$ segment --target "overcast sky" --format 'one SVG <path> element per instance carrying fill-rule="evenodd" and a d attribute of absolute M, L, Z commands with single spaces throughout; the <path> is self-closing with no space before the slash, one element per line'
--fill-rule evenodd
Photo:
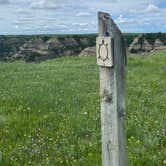
<path fill-rule="evenodd" d="M 72 33 L 76 34 L 81 33 L 97 33 L 97 11 L 104 11 L 109 12 L 115 21 L 123 32 L 166 32 L 166 0 L 0 0 L 0 34 L 67 34 Z"/>

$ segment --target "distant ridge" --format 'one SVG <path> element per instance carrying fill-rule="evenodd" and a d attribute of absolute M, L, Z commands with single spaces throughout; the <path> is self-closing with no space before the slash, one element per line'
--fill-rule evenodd
<path fill-rule="evenodd" d="M 96 40 L 97 34 L 81 34 L 77 35 L 17 35 L 10 35 L 6 36 L 4 35 L 0 35 L 0 61 L 6 61 L 21 60 L 29 62 L 39 62 L 44 60 L 51 59 L 63 56 L 78 56 L 82 50 L 83 50 L 88 47 L 92 47 L 96 45 Z M 158 38 L 160 37 L 161 41 L 166 41 L 166 33 L 151 33 L 147 34 L 143 34 L 147 38 L 152 42 L 153 42 Z M 125 33 L 124 35 L 126 39 L 127 46 L 129 47 L 136 37 L 138 37 L 140 34 Z"/>

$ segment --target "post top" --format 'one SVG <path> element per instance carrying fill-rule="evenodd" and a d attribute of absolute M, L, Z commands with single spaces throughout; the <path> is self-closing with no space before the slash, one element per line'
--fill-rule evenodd
<path fill-rule="evenodd" d="M 122 33 L 121 32 L 111 17 L 109 13 L 99 11 L 98 13 L 99 27 L 99 36 L 109 36 L 113 37 L 113 38 L 118 36 L 122 36 Z"/>

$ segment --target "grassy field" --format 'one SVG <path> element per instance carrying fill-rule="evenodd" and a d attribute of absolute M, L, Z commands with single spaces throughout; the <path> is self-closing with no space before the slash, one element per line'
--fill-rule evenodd
<path fill-rule="evenodd" d="M 0 166 L 5 166 L 32 165 L 36 166 L 40 165 L 71 166 L 101 166 L 101 147 L 99 95 L 99 70 L 95 58 L 91 57 L 87 58 L 69 57 L 65 57 L 54 60 L 43 62 L 40 64 L 31 64 L 22 62 L 4 63 L 0 63 Z M 127 98 L 126 123 L 129 163 L 130 166 L 159 166 L 166 165 L 166 98 L 166 51 L 161 51 L 149 56 L 128 57 L 127 88 Z"/>

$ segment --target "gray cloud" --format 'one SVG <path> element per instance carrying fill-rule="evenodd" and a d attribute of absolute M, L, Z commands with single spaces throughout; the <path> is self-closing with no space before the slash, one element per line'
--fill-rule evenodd
<path fill-rule="evenodd" d="M 6 4 L 10 2 L 7 0 L 0 0 L 0 4 Z"/>

